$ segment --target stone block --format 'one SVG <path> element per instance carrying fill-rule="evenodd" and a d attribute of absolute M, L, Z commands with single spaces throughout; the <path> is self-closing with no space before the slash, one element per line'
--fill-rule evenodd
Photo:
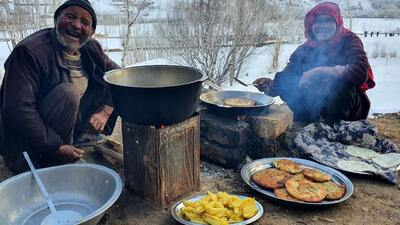
<path fill-rule="evenodd" d="M 215 115 L 206 111 L 201 111 L 200 114 L 201 121 L 200 124 L 200 136 L 208 140 L 225 146 L 229 146 L 233 147 L 238 146 L 242 146 L 248 143 L 251 131 L 249 124 L 244 121 L 240 121 L 224 118 L 220 116 Z"/>
<path fill-rule="evenodd" d="M 285 133 L 284 142 L 284 146 L 287 150 L 290 157 L 301 158 L 301 154 L 300 153 L 293 145 L 293 139 L 296 137 L 297 133 L 301 131 L 304 127 L 308 125 L 308 123 L 304 122 L 294 121 L 292 126 L 291 129 L 287 130 Z"/>
<path fill-rule="evenodd" d="M 288 106 L 284 104 L 280 105 L 275 104 L 270 106 L 268 114 L 264 116 L 250 116 L 247 120 L 250 125 L 252 130 L 259 138 L 270 139 L 275 139 L 285 132 L 287 130 L 291 128 L 293 121 L 293 113 Z"/>
<path fill-rule="evenodd" d="M 246 155 L 246 150 L 245 146 L 241 147 L 227 147 L 210 141 L 202 138 L 200 140 L 200 155 L 201 159 L 214 164 L 221 166 L 225 168 L 235 168 L 245 159 Z"/>
<path fill-rule="evenodd" d="M 249 145 L 247 152 L 249 156 L 253 159 L 257 159 L 269 157 L 276 157 L 280 144 L 277 140 L 268 139 L 254 138 L 254 140 L 251 145 Z"/>

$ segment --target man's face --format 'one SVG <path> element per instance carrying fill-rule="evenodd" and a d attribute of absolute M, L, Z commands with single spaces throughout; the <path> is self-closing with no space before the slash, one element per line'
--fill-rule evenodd
<path fill-rule="evenodd" d="M 312 27 L 312 31 L 317 41 L 328 41 L 333 38 L 336 32 L 337 25 L 333 17 L 329 15 L 317 15 L 317 16 Z"/>
<path fill-rule="evenodd" d="M 80 7 L 76 6 L 71 6 L 62 11 L 62 12 L 55 22 L 56 31 L 58 40 L 67 50 L 74 51 L 78 49 L 87 42 L 94 32 L 92 25 L 92 18 L 90 13 L 84 9 Z"/>

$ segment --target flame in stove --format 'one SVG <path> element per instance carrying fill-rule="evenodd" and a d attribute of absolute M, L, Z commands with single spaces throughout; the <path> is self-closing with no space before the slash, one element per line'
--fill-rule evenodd
<path fill-rule="evenodd" d="M 161 129 L 164 129 L 165 127 L 165 125 L 161 125 Z"/>
<path fill-rule="evenodd" d="M 248 116 L 244 115 L 238 115 L 237 117 L 237 121 L 244 120 L 248 118 Z"/>

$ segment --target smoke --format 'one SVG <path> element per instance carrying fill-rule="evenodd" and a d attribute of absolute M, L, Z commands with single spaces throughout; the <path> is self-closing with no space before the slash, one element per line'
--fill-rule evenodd
<path fill-rule="evenodd" d="M 314 68 L 324 66 L 332 67 L 338 65 L 346 65 L 344 53 L 336 52 L 332 50 L 323 50 L 316 48 L 312 48 L 303 45 L 293 53 L 291 60 L 285 69 L 281 72 L 276 74 L 275 79 L 277 89 L 280 96 L 290 107 L 294 114 L 295 120 L 310 121 L 318 121 L 319 117 L 324 114 L 327 109 L 330 102 L 332 102 L 341 87 L 341 83 L 329 75 L 323 74 L 319 74 L 311 80 L 311 85 L 307 87 L 300 87 L 299 84 L 303 73 Z"/>

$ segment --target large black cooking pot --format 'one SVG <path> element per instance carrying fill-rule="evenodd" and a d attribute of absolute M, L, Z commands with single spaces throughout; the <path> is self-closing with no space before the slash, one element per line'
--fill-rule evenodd
<path fill-rule="evenodd" d="M 195 111 L 198 105 L 201 86 L 203 81 L 208 78 L 200 71 L 190 67 L 166 65 L 151 65 L 149 66 L 140 66 L 114 70 L 107 72 L 104 77 L 105 81 L 110 85 L 112 97 L 117 111 L 122 118 L 128 122 L 141 125 L 154 125 L 156 126 L 167 125 L 183 121 L 191 116 Z"/>

